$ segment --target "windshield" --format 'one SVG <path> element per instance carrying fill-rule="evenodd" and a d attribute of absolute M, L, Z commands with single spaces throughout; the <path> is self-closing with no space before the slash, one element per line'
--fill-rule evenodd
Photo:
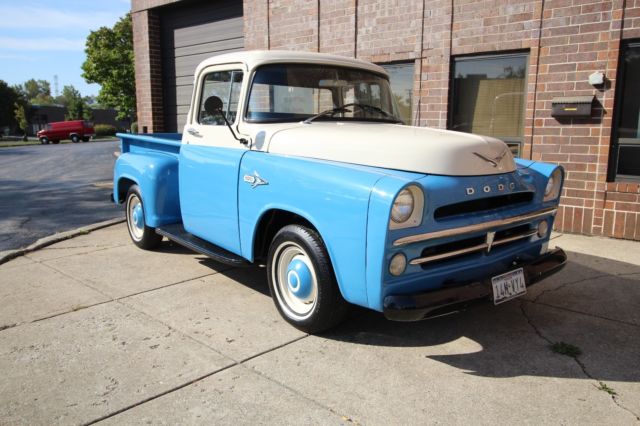
<path fill-rule="evenodd" d="M 336 67 L 324 65 L 300 64 L 273 64 L 260 67 L 256 70 L 250 92 L 246 120 L 250 122 L 293 122 L 312 118 L 319 121 L 323 120 L 400 122 L 388 81 L 385 77 L 365 70 Z"/>

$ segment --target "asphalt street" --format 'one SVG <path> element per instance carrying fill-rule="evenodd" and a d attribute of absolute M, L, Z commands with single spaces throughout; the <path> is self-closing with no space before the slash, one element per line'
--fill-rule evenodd
<path fill-rule="evenodd" d="M 113 167 L 115 159 L 113 152 L 119 150 L 118 141 L 113 141 L 56 145 L 35 145 L 0 149 L 0 251 L 20 248 L 28 245 L 45 236 L 113 218 L 125 216 L 123 210 L 110 202 L 109 197 L 111 192 Z"/>

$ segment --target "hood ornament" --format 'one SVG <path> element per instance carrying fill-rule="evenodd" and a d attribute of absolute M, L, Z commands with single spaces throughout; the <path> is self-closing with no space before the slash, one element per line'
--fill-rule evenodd
<path fill-rule="evenodd" d="M 505 148 L 503 152 L 499 155 L 497 157 L 491 158 L 477 152 L 473 152 L 473 154 L 490 163 L 494 168 L 497 167 L 502 170 L 502 168 L 500 164 L 502 160 L 508 152 L 508 148 Z"/>

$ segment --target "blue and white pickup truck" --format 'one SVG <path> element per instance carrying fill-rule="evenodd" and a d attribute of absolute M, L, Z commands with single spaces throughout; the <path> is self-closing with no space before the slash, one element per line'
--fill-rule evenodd
<path fill-rule="evenodd" d="M 321 54 L 274 51 L 227 53 L 204 61 L 196 68 L 193 95 L 183 134 L 119 135 L 123 141 L 114 172 L 114 201 L 125 204 L 128 229 L 134 243 L 144 249 L 155 249 L 164 237 L 226 264 L 266 266 L 271 295 L 283 319 L 305 332 L 318 333 L 343 321 L 350 303 L 370 308 L 393 320 L 413 321 L 462 309 L 474 302 L 488 300 L 498 304 L 526 293 L 526 287 L 559 270 L 567 262 L 563 250 L 547 248 L 564 176 L 561 166 L 513 158 L 506 144 L 496 139 L 464 133 L 403 125 L 399 117 L 386 72 L 379 66 L 359 60 Z"/>

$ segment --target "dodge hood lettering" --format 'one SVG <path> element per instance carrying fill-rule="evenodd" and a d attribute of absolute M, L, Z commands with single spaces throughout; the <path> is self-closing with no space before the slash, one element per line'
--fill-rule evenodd
<path fill-rule="evenodd" d="M 305 157 L 428 174 L 458 176 L 491 175 L 512 172 L 517 168 L 512 155 L 504 142 L 494 138 L 444 130 L 388 124 L 372 123 L 349 123 L 345 122 L 315 123 L 309 124 L 299 124 L 275 132 L 269 140 L 267 150 L 272 153 Z"/>

